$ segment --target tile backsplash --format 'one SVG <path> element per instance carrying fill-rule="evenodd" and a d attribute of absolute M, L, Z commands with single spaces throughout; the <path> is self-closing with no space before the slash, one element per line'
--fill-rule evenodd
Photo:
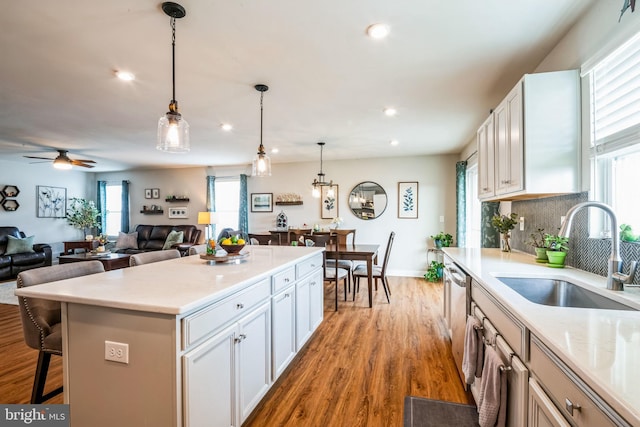
<path fill-rule="evenodd" d="M 557 233 L 560 227 L 560 220 L 572 206 L 582 202 L 588 201 L 588 192 L 531 200 L 515 201 L 511 202 L 511 212 L 515 212 L 518 216 L 525 218 L 525 230 L 520 232 L 518 224 L 512 232 L 511 244 L 513 249 L 534 254 L 534 249 L 526 243 L 530 239 L 530 234 L 535 233 L 538 228 L 543 228 L 547 234 Z M 582 210 L 576 214 L 572 226 L 566 264 L 579 269 L 603 276 L 607 276 L 607 263 L 611 250 L 611 239 L 597 239 L 588 237 L 588 215 L 592 208 Z M 640 243 L 620 242 L 620 249 L 624 272 L 628 274 L 629 262 L 635 260 L 640 260 Z M 640 284 L 640 271 L 634 279 L 634 284 Z"/>

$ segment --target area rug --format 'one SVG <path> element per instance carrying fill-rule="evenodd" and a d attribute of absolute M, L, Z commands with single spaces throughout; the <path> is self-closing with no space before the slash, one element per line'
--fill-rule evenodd
<path fill-rule="evenodd" d="M 6 282 L 0 283 L 0 304 L 7 304 L 18 305 L 18 300 L 14 293 L 16 286 L 16 281 L 10 281 Z"/>
<path fill-rule="evenodd" d="M 478 427 L 478 414 L 476 406 L 415 397 L 411 396 L 406 396 L 404 402 L 404 427 L 444 427 L 448 426 L 463 427 Z"/>

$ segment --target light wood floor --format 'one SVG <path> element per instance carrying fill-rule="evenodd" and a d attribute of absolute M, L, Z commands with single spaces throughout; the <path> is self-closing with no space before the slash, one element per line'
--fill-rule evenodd
<path fill-rule="evenodd" d="M 410 395 L 461 403 L 472 403 L 471 395 L 464 391 L 453 362 L 450 343 L 445 334 L 441 314 L 442 283 L 431 283 L 415 278 L 390 277 L 391 304 L 387 303 L 381 288 L 374 294 L 374 308 L 368 309 L 366 288 L 361 288 L 355 302 L 340 300 L 339 311 L 335 313 L 333 305 L 333 286 L 325 287 L 325 319 L 315 334 L 245 423 L 243 427 L 286 426 L 354 426 L 383 427 L 402 426 L 404 396 Z M 24 345 L 17 306 L 0 304 L 0 403 L 29 403 L 37 353 Z M 61 359 L 54 356 L 46 390 L 58 387 L 62 381 Z M 48 403 L 62 403 L 62 394 L 51 399 Z"/>

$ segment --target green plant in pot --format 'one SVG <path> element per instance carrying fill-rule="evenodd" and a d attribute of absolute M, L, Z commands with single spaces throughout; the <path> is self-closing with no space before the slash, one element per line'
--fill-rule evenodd
<path fill-rule="evenodd" d="M 547 251 L 547 245 L 546 243 L 544 229 L 538 228 L 536 232 L 531 234 L 527 244 L 533 247 L 536 253 L 536 262 L 546 263 L 548 260 L 546 253 Z"/>
<path fill-rule="evenodd" d="M 90 229 L 97 228 L 100 224 L 99 219 L 100 213 L 92 200 L 90 201 L 83 198 L 71 198 L 66 217 L 68 223 L 76 228 L 84 230 L 83 231 L 85 239 Z"/>
<path fill-rule="evenodd" d="M 434 241 L 434 245 L 439 249 L 443 247 L 450 247 L 453 242 L 453 236 L 450 234 L 442 232 L 439 232 L 438 234 L 430 236 Z"/>
<path fill-rule="evenodd" d="M 510 239 L 510 231 L 514 228 L 517 223 L 517 213 L 512 213 L 508 215 L 500 215 L 496 214 L 492 217 L 491 222 L 492 226 L 501 234 L 501 246 L 503 252 L 511 252 Z"/>
<path fill-rule="evenodd" d="M 431 261 L 431 262 L 426 274 L 424 275 L 425 279 L 431 282 L 435 282 L 441 279 L 443 275 L 444 264 L 435 260 Z"/>
<path fill-rule="evenodd" d="M 564 267 L 565 260 L 567 252 L 569 248 L 568 246 L 569 238 L 557 235 L 545 234 L 545 243 L 547 246 L 547 251 L 548 265 L 551 267 L 560 268 Z"/>

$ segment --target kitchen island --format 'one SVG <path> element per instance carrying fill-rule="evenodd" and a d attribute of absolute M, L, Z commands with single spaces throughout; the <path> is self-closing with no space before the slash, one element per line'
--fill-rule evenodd
<path fill-rule="evenodd" d="M 62 306 L 64 383 L 65 403 L 70 403 L 71 426 L 240 426 L 322 321 L 323 313 L 322 248 L 247 246 L 248 256 L 240 262 L 212 263 L 194 256 L 106 272 L 17 290 L 16 295 L 60 301 Z"/>
<path fill-rule="evenodd" d="M 560 417 L 550 425 L 562 425 L 567 419 L 579 426 L 596 425 L 640 425 L 640 311 L 580 308 L 547 306 L 531 302 L 500 281 L 497 277 L 547 277 L 571 281 L 597 293 L 640 310 L 640 288 L 629 288 L 621 292 L 606 290 L 606 278 L 572 268 L 552 269 L 537 263 L 532 255 L 516 252 L 508 253 L 495 249 L 444 248 L 445 252 L 472 277 L 472 293 L 479 296 L 480 301 L 493 303 L 523 326 L 522 347 L 516 338 L 509 345 L 522 351 L 515 351 L 531 371 L 530 383 L 542 384 L 541 391 L 549 395 Z M 532 426 L 532 410 L 539 410 L 539 402 L 531 400 L 536 389 L 529 388 L 529 426 Z M 575 389 L 582 402 L 571 401 L 565 394 L 573 393 Z M 507 339 L 509 335 L 501 331 L 497 323 L 496 327 Z"/>

